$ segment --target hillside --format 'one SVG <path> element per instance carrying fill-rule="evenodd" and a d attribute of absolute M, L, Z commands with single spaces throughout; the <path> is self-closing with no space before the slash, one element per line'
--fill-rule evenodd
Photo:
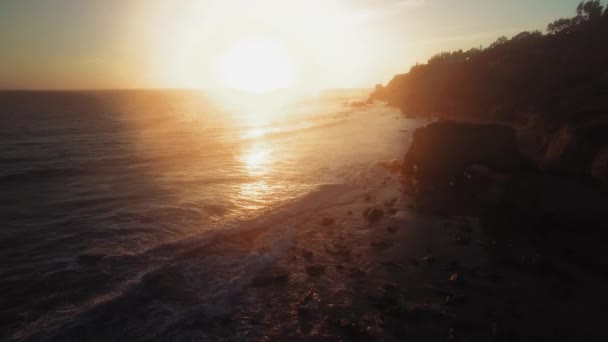
<path fill-rule="evenodd" d="M 608 11 L 598 0 L 581 2 L 573 18 L 556 20 L 548 25 L 547 32 L 523 32 L 511 38 L 501 37 L 485 48 L 444 52 L 435 55 L 425 64 L 413 66 L 408 73 L 395 76 L 386 86 L 378 85 L 369 98 L 387 101 L 391 105 L 399 107 L 405 115 L 468 118 L 514 122 L 527 122 L 533 117 L 556 127 L 564 123 L 575 124 L 604 118 L 608 112 Z"/>

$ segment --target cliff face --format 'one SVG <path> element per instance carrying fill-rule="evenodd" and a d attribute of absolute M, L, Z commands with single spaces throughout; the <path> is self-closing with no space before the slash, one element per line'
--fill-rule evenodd
<path fill-rule="evenodd" d="M 445 52 L 432 57 L 427 64 L 414 66 L 408 73 L 395 76 L 386 86 L 378 86 L 370 98 L 387 101 L 391 105 L 399 107 L 405 115 L 442 116 L 477 118 L 505 121 L 527 121 L 531 113 L 539 113 L 545 121 L 578 123 L 606 115 L 608 106 L 608 53 L 608 10 L 604 11 L 599 3 L 600 10 L 589 8 L 587 13 L 582 7 L 576 17 L 569 19 L 561 19 L 549 25 L 548 34 L 538 32 L 523 32 L 510 39 L 502 37 L 485 49 L 473 49 L 466 51 Z"/>

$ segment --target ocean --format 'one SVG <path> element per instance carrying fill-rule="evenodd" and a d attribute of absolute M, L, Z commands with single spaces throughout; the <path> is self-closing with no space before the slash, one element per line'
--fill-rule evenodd
<path fill-rule="evenodd" d="M 121 310 L 120 305 L 141 305 L 141 293 L 155 293 L 160 304 L 147 319 L 120 328 L 147 331 L 152 337 L 156 320 L 167 320 L 160 298 L 172 298 L 170 282 L 187 289 L 197 282 L 195 295 L 207 314 L 227 309 L 224 294 L 240 290 L 239 280 L 279 255 L 289 244 L 289 224 L 328 205 L 340 192 L 373 176 L 379 162 L 402 158 L 411 138 L 411 132 L 420 122 L 402 117 L 397 110 L 383 105 L 351 106 L 352 101 L 366 100 L 366 92 L 359 90 L 330 92 L 272 106 L 272 115 L 266 115 L 264 106 L 220 106 L 212 94 L 182 90 L 128 90 L 122 91 L 0 91 L 0 336 L 1 340 L 61 340 L 61 332 L 78 326 L 78 322 Z M 275 237 L 261 246 L 234 242 L 244 238 L 254 240 L 261 229 Z M 171 317 L 187 314 L 172 308 Z"/>

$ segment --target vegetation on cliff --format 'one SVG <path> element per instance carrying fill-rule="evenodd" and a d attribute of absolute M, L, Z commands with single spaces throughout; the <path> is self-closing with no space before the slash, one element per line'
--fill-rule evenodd
<path fill-rule="evenodd" d="M 607 113 L 608 102 L 608 11 L 599 0 L 581 2 L 577 8 L 577 14 L 574 18 L 556 20 L 548 25 L 546 34 L 538 31 L 520 33 L 511 38 L 501 37 L 488 47 L 439 53 L 428 60 L 427 64 L 413 66 L 409 73 L 395 76 L 386 86 L 378 85 L 370 98 L 387 101 L 391 105 L 398 106 L 405 115 L 444 116 L 493 120 L 527 122 L 532 116 L 557 125 L 565 123 L 575 124 L 595 119 Z"/>

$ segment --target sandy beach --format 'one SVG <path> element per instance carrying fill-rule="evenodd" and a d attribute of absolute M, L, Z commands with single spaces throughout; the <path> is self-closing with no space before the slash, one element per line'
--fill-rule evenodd
<path fill-rule="evenodd" d="M 563 253 L 552 252 L 513 234 L 509 236 L 494 236 L 481 226 L 477 217 L 439 217 L 417 213 L 415 202 L 403 186 L 398 175 L 388 175 L 384 178 L 335 198 L 326 209 L 295 227 L 293 243 L 277 260 L 261 270 L 251 281 L 229 299 L 232 309 L 213 318 L 209 317 L 176 326 L 166 331 L 165 337 L 172 340 L 218 339 L 233 340 L 396 341 L 472 341 L 589 340 L 601 330 L 601 315 L 595 315 L 603 306 L 601 293 L 605 278 L 566 259 Z M 370 221 L 364 216 L 369 207 L 383 212 Z M 258 243 L 266 237 L 262 234 L 252 237 Z M 269 253 L 262 247 L 260 253 Z"/>

